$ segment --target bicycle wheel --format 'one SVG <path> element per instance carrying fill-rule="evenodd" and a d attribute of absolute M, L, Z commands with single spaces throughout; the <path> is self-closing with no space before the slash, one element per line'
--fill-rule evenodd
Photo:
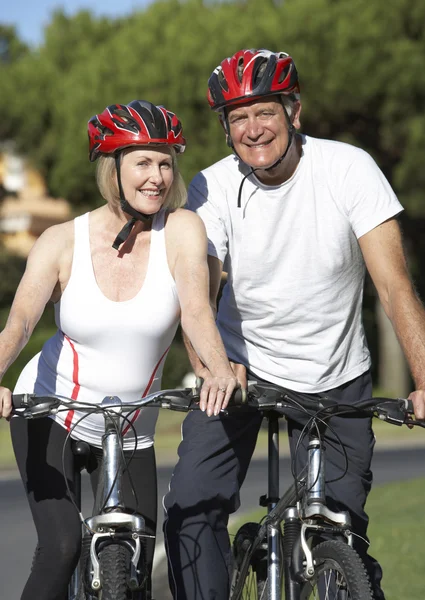
<path fill-rule="evenodd" d="M 356 551 L 342 541 L 330 540 L 321 543 L 313 549 L 313 555 L 315 570 L 313 578 L 302 585 L 301 594 L 301 600 L 372 600 L 372 593 L 368 577 L 364 566 Z"/>
<path fill-rule="evenodd" d="M 265 547 L 265 539 L 263 544 L 259 544 L 257 539 L 260 526 L 258 523 L 246 523 L 238 530 L 233 543 L 233 570 L 231 580 L 231 587 L 230 600 L 262 600 L 266 598 L 267 571 L 267 553 Z M 251 548 L 255 540 L 258 547 L 252 552 Z"/>
<path fill-rule="evenodd" d="M 131 590 L 128 586 L 131 558 L 130 551 L 126 546 L 118 544 L 111 544 L 105 546 L 99 553 L 99 560 L 102 586 L 97 596 L 99 600 L 144 600 L 146 596 L 145 584 L 142 589 L 136 590 Z"/>

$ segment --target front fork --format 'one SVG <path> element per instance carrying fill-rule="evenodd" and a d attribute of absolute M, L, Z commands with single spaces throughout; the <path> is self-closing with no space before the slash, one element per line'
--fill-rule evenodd
<path fill-rule="evenodd" d="M 284 515 L 284 560 L 285 600 L 300 600 L 300 583 L 312 578 L 315 570 L 312 553 L 311 538 L 319 535 L 344 535 L 347 539 L 348 544 L 352 546 L 351 520 L 348 512 L 333 512 L 326 505 L 325 480 L 325 451 L 319 435 L 324 433 L 324 424 L 319 424 L 320 431 L 310 431 L 308 451 L 306 486 L 301 502 L 295 507 L 288 508 Z"/>
<path fill-rule="evenodd" d="M 135 589 L 139 588 L 138 565 L 142 549 L 140 537 L 150 537 L 145 532 L 145 521 L 141 516 L 124 513 L 125 508 L 122 497 L 122 484 L 123 466 L 119 436 L 121 424 L 120 411 L 116 409 L 119 399 L 115 397 L 105 397 L 102 402 L 102 408 L 115 407 L 105 414 L 105 432 L 102 439 L 103 456 L 101 473 L 95 500 L 94 516 L 86 521 L 85 530 L 89 530 L 91 534 L 83 536 L 83 544 L 87 545 L 81 550 L 89 554 L 92 574 L 90 584 L 93 590 L 98 591 L 102 586 L 97 546 L 99 542 L 115 539 L 118 528 L 127 532 L 120 535 L 121 543 L 125 543 L 133 552 L 130 565 L 129 584 L 130 588 Z M 86 575 L 77 568 L 71 580 L 68 591 L 68 600 L 78 600 L 82 584 L 81 578 Z M 81 476 L 79 472 L 76 478 L 76 498 L 79 509 L 81 506 Z"/>
<path fill-rule="evenodd" d="M 139 515 L 133 515 L 126 513 L 122 495 L 122 479 L 124 467 L 120 439 L 121 422 L 120 411 L 112 410 L 105 414 L 105 432 L 102 438 L 103 460 L 102 475 L 99 492 L 96 499 L 95 516 L 87 520 L 87 526 L 92 533 L 90 549 L 90 560 L 92 569 L 91 588 L 97 592 L 102 586 L 98 551 L 99 542 L 117 539 L 128 546 L 132 553 L 129 577 L 129 585 L 131 589 L 137 589 L 139 585 L 138 566 L 142 549 L 140 537 L 147 537 L 145 533 L 145 520 Z M 106 397 L 102 403 L 102 407 L 116 406 L 119 400 L 115 397 Z M 117 535 L 117 530 L 126 532 Z"/>

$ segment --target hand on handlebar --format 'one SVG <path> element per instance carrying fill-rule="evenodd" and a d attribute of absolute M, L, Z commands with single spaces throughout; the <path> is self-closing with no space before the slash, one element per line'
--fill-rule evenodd
<path fill-rule="evenodd" d="M 247 390 L 247 381 L 246 368 L 243 364 L 235 363 L 231 361 L 229 361 L 232 369 L 238 381 L 240 386 L 243 390 Z"/>
<path fill-rule="evenodd" d="M 0 386 L 0 418 L 4 417 L 4 418 L 8 419 L 11 417 L 12 407 L 12 396 L 11 391 L 7 388 Z"/>
<path fill-rule="evenodd" d="M 213 415 L 217 416 L 222 409 L 226 408 L 234 390 L 239 387 L 236 377 L 213 377 L 209 372 L 206 378 L 205 376 L 201 389 L 199 406 L 202 411 L 206 411 L 209 417 Z"/>
<path fill-rule="evenodd" d="M 408 398 L 413 402 L 415 418 L 422 421 L 425 420 L 425 390 L 416 390 L 410 394 Z"/>

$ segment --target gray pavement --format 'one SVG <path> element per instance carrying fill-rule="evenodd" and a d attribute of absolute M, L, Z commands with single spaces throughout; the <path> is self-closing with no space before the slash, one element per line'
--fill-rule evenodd
<path fill-rule="evenodd" d="M 2 534 L 0 540 L 0 580 L 2 584 L 1 598 L 9 600 L 19 600 L 20 594 L 30 567 L 35 541 L 35 531 L 28 508 L 22 484 L 15 472 L 7 474 L 3 473 L 0 479 L 0 520 Z M 425 449 L 416 442 L 409 447 L 405 440 L 400 444 L 391 443 L 391 448 L 379 445 L 375 454 L 373 466 L 375 478 L 375 485 L 392 481 L 401 481 L 425 476 L 425 466 L 424 461 Z M 267 464 L 263 457 L 258 453 L 253 461 L 241 493 L 242 507 L 235 517 L 242 516 L 243 511 L 250 511 L 256 508 L 259 496 L 266 492 L 266 482 Z M 168 587 L 165 556 L 162 539 L 162 509 L 159 505 L 159 515 L 157 549 L 155 558 L 154 587 L 156 600 L 171 600 Z M 158 467 L 159 499 L 166 492 L 172 469 L 171 465 Z M 290 480 L 290 467 L 286 452 L 282 448 L 281 473 L 281 488 Z M 91 495 L 87 478 L 83 476 L 83 510 L 85 515 L 89 514 L 91 507 Z"/>

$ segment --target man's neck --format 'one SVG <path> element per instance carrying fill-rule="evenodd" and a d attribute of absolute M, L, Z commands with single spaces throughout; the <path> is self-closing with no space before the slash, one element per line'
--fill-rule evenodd
<path fill-rule="evenodd" d="M 296 134 L 287 155 L 283 161 L 274 168 L 269 170 L 256 170 L 255 175 L 259 181 L 265 185 L 273 186 L 280 185 L 291 178 L 295 171 L 300 161 L 302 153 L 302 139 L 300 135 Z"/>

